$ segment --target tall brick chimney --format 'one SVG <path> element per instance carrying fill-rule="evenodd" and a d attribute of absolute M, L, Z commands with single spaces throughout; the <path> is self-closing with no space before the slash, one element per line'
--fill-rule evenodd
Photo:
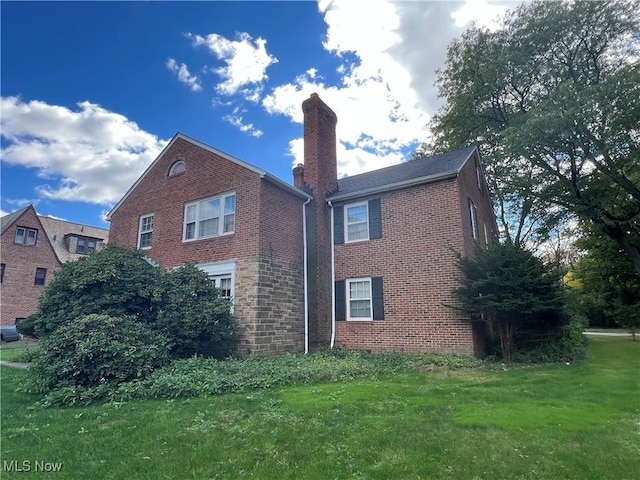
<path fill-rule="evenodd" d="M 315 92 L 301 104 L 304 115 L 304 167 L 303 174 L 304 184 L 310 189 L 314 199 L 307 208 L 308 287 L 309 295 L 309 344 L 311 348 L 325 347 L 329 345 L 331 337 L 332 301 L 332 287 L 331 250 L 332 246 L 331 229 L 331 211 L 325 199 L 327 194 L 337 189 L 337 169 L 336 132 L 337 116 L 319 97 Z"/>

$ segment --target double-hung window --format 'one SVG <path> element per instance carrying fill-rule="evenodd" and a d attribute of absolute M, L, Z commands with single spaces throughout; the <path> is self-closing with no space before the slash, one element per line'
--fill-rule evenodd
<path fill-rule="evenodd" d="M 355 242 L 378 239 L 382 238 L 382 225 L 381 202 L 379 198 L 366 201 L 344 205 L 338 205 L 333 208 L 334 221 L 334 243 L 338 244 Z"/>
<path fill-rule="evenodd" d="M 372 320 L 372 302 L 371 279 L 366 278 L 364 279 L 353 279 L 347 280 L 347 296 L 348 300 L 347 305 L 347 320 Z"/>
<path fill-rule="evenodd" d="M 31 246 L 35 246 L 37 237 L 37 230 L 29 228 L 21 227 L 17 227 L 16 232 L 15 238 L 14 240 L 16 244 Z"/>
<path fill-rule="evenodd" d="M 354 278 L 335 281 L 335 291 L 336 321 L 342 321 L 346 320 L 353 321 L 384 320 L 384 308 L 383 277 L 367 277 L 365 278 Z"/>
<path fill-rule="evenodd" d="M 345 219 L 345 226 L 347 242 L 351 242 L 365 240 L 369 240 L 368 203 L 364 202 L 362 203 L 347 205 L 345 208 L 346 212 Z"/>
<path fill-rule="evenodd" d="M 154 223 L 154 214 L 147 214 L 140 217 L 139 229 L 138 244 L 138 248 L 142 249 L 146 249 L 152 247 L 152 238 Z"/>
<path fill-rule="evenodd" d="M 231 193 L 186 204 L 185 209 L 183 231 L 183 240 L 187 241 L 233 233 L 235 226 L 235 193 Z"/>

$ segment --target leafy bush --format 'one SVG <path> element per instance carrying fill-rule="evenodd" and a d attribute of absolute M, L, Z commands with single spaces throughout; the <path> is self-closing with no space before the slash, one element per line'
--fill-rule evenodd
<path fill-rule="evenodd" d="M 56 273 L 50 284 L 46 287 L 40 300 L 36 325 L 36 333 L 41 337 L 46 337 L 62 326 L 83 316 L 96 313 L 117 317 L 132 315 L 145 324 L 152 320 L 154 303 L 157 293 L 160 270 L 145 260 L 142 252 L 134 249 L 108 245 L 99 251 L 73 262 L 66 263 Z"/>
<path fill-rule="evenodd" d="M 583 333 L 584 328 L 588 325 L 588 321 L 582 318 L 575 318 L 570 321 L 561 325 L 553 331 L 548 333 L 544 341 L 528 348 L 518 350 L 514 356 L 513 360 L 524 363 L 538 363 L 571 362 L 584 358 L 587 346 L 587 339 Z"/>
<path fill-rule="evenodd" d="M 39 353 L 31 369 L 31 391 L 43 393 L 66 387 L 77 388 L 114 386 L 137 378 L 143 378 L 152 373 L 155 369 L 168 363 L 168 343 L 166 339 L 132 317 L 114 317 L 102 314 L 92 314 L 79 318 L 56 329 L 55 334 L 48 336 L 41 340 Z"/>
<path fill-rule="evenodd" d="M 178 269 L 162 272 L 160 283 L 162 290 L 156 305 L 157 314 L 152 327 L 167 335 L 173 342 L 171 353 L 174 358 L 187 358 L 194 355 L 201 355 L 219 358 L 223 358 L 231 354 L 233 349 L 231 343 L 235 329 L 234 319 L 230 312 L 231 301 L 220 296 L 220 292 L 208 278 L 206 273 L 193 265 L 185 265 Z"/>
<path fill-rule="evenodd" d="M 62 266 L 43 293 L 35 321 L 36 333 L 44 339 L 76 319 L 89 314 L 103 314 L 114 317 L 133 317 L 140 323 L 148 326 L 171 341 L 170 353 L 173 358 L 186 358 L 195 354 L 221 358 L 230 354 L 234 346 L 231 341 L 234 337 L 235 323 L 230 311 L 231 305 L 229 300 L 221 297 L 219 292 L 205 273 L 193 265 L 186 265 L 178 269 L 166 271 L 151 265 L 139 250 L 111 245 L 107 245 L 104 249 Z"/>

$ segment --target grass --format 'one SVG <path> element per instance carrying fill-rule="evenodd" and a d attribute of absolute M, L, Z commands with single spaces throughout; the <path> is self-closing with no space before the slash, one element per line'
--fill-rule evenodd
<path fill-rule="evenodd" d="M 0 349 L 0 360 L 7 361 L 13 361 L 20 358 L 27 350 L 38 347 L 38 342 L 31 340 L 20 340 L 22 341 L 10 342 L 6 342 L 1 344 Z"/>
<path fill-rule="evenodd" d="M 63 464 L 59 473 L 41 473 L 38 478 L 151 479 L 213 478 L 316 479 L 348 478 L 379 479 L 636 479 L 640 470 L 640 354 L 640 344 L 625 337 L 591 338 L 587 360 L 569 365 L 510 367 L 495 365 L 471 369 L 438 369 L 408 372 L 383 378 L 290 387 L 179 400 L 134 401 L 79 408 L 34 409 L 35 398 L 16 391 L 29 372 L 2 366 L 1 448 L 4 479 L 24 477 L 24 473 L 8 471 L 7 461 L 26 462 L 33 472 L 37 461 Z"/>

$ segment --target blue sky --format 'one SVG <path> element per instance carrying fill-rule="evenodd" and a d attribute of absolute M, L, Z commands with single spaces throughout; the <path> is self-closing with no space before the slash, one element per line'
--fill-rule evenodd
<path fill-rule="evenodd" d="M 474 21 L 485 25 L 517 4 L 506 0 L 428 1 L 318 1 L 287 2 L 1 2 L 1 81 L 1 207 L 2 215 L 33 203 L 39 213 L 95 226 L 108 226 L 103 217 L 178 131 L 260 167 L 290 183 L 292 165 L 302 161 L 302 101 L 315 91 L 338 113 L 338 174 L 351 175 L 401 162 L 429 135 L 425 124 L 440 105 L 434 85 L 435 69 L 443 67 L 447 45 Z"/>

